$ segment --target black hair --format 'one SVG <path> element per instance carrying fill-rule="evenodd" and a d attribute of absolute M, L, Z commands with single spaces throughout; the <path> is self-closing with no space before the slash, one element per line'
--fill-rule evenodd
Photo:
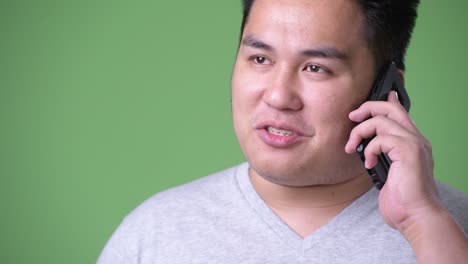
<path fill-rule="evenodd" d="M 417 15 L 417 8 L 419 4 L 419 0 L 355 0 L 359 5 L 363 13 L 365 20 L 365 29 L 364 36 L 368 44 L 371 51 L 375 57 L 376 65 L 380 66 L 383 63 L 387 61 L 394 61 L 398 69 L 405 70 L 404 58 L 408 47 L 415 23 Z M 242 0 L 243 6 L 243 17 L 241 27 L 241 37 L 248 19 L 254 0 Z"/>

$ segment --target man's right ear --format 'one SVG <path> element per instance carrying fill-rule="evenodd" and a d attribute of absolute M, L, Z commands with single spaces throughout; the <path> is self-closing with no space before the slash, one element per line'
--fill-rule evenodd
<path fill-rule="evenodd" d="M 399 76 L 401 81 L 404 86 L 405 84 L 405 79 L 404 75 L 405 75 L 403 70 L 399 69 L 397 69 L 398 76 Z"/>

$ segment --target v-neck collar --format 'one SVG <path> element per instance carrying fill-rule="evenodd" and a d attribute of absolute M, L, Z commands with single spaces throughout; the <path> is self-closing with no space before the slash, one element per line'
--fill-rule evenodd
<path fill-rule="evenodd" d="M 353 223 L 357 223 L 363 215 L 358 213 L 351 212 L 361 212 L 366 215 L 371 213 L 377 206 L 378 191 L 374 188 L 372 188 L 353 202 L 336 216 L 327 223 L 308 236 L 303 238 L 299 235 L 282 220 L 265 202 L 258 194 L 252 184 L 249 175 L 249 166 L 247 162 L 239 166 L 236 172 L 236 176 L 239 187 L 243 195 L 252 207 L 262 219 L 285 243 L 293 248 L 301 257 L 306 252 L 319 244 L 324 237 L 333 237 L 344 236 L 353 228 Z"/>

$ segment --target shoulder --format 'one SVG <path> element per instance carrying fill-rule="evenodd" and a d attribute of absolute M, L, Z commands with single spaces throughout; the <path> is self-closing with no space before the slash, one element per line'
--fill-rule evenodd
<path fill-rule="evenodd" d="M 241 164 L 212 174 L 193 181 L 161 192 L 154 195 L 141 204 L 140 207 L 146 207 L 150 208 L 159 207 L 164 204 L 169 204 L 175 206 L 187 207 L 187 205 L 197 203 L 197 204 L 209 201 L 216 200 L 219 202 L 224 202 L 226 195 L 232 193 L 237 187 L 236 175 L 246 164 Z"/>
<path fill-rule="evenodd" d="M 106 245 L 100 257 L 101 263 L 134 263 L 127 260 L 146 258 L 155 255 L 164 255 L 164 249 L 168 249 L 168 245 L 160 247 L 161 241 L 173 241 L 173 245 L 182 244 L 187 237 L 196 237 L 200 229 L 211 226 L 210 222 L 217 221 L 226 214 L 235 214 L 235 210 L 224 210 L 228 208 L 233 208 L 243 203 L 242 194 L 238 189 L 236 176 L 241 169 L 244 174 L 248 165 L 244 163 L 239 165 L 204 177 L 189 183 L 172 188 L 154 195 L 141 204 L 125 217 Z M 115 261 L 108 261 L 120 255 L 121 262 Z"/>
<path fill-rule="evenodd" d="M 468 234 L 468 195 L 445 184 L 437 181 L 437 186 L 440 198 L 443 204 L 457 221 Z"/>
<path fill-rule="evenodd" d="M 248 164 L 244 163 L 234 167 L 214 173 L 196 180 L 161 192 L 154 195 L 142 203 L 127 216 L 123 221 L 134 224 L 139 223 L 145 225 L 152 224 L 161 224 L 161 222 L 171 223 L 183 221 L 193 221 L 202 219 L 193 219 L 199 217 L 207 218 L 209 213 L 214 213 L 225 208 L 231 207 L 240 200 L 241 193 L 238 187 L 236 176 L 242 170 L 243 172 Z"/>

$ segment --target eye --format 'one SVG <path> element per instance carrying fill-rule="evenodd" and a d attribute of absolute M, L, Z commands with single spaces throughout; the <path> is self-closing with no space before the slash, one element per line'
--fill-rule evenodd
<path fill-rule="evenodd" d="M 251 58 L 255 64 L 265 65 L 267 64 L 271 64 L 271 61 L 265 57 L 261 56 L 255 56 Z"/>
<path fill-rule="evenodd" d="M 317 73 L 324 72 L 328 72 L 328 71 L 317 65 L 311 64 L 312 65 L 307 65 L 304 69 L 305 71 Z"/>

